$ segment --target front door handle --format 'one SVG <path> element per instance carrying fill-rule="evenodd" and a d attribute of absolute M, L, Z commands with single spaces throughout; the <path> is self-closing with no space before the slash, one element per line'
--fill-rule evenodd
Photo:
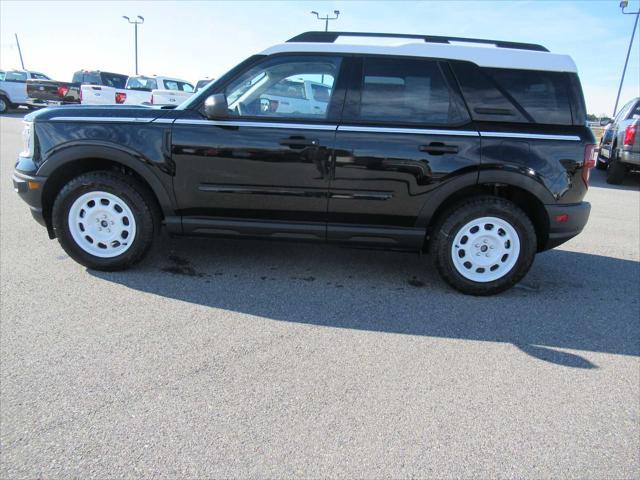
<path fill-rule="evenodd" d="M 452 145 L 447 145 L 443 143 L 439 142 L 433 142 L 427 145 L 419 145 L 419 151 L 427 153 L 431 155 L 440 155 L 448 153 L 458 153 L 458 146 Z"/>
<path fill-rule="evenodd" d="M 297 137 L 295 136 L 294 136 L 279 140 L 280 145 L 288 147 L 294 149 L 300 149 L 308 147 L 317 146 L 319 145 L 319 141 L 316 139 L 308 139 L 301 136 Z"/>

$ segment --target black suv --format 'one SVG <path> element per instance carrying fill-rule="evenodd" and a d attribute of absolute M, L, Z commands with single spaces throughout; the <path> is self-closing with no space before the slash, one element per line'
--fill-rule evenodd
<path fill-rule="evenodd" d="M 575 65 L 569 57 L 550 53 L 540 45 L 449 37 L 341 32 L 308 32 L 247 59 L 176 109 L 145 107 L 51 107 L 25 117 L 25 151 L 19 155 L 13 179 L 15 189 L 28 204 L 34 216 L 76 261 L 92 269 L 113 270 L 128 268 L 145 256 L 162 224 L 173 234 L 290 239 L 429 252 L 438 271 L 449 284 L 466 294 L 485 295 L 503 291 L 525 277 L 536 253 L 557 246 L 578 234 L 587 222 L 591 206 L 583 201 L 594 160 L 594 137 L 585 124 L 585 105 Z M 407 40 L 393 46 L 334 42 L 339 37 L 396 37 Z"/>

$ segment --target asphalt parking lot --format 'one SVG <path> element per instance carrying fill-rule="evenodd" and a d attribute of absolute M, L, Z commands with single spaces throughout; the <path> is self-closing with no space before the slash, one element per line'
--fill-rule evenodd
<path fill-rule="evenodd" d="M 27 208 L 13 192 L 9 176 L 21 144 L 21 113 L 0 117 L 0 315 L 0 478 L 15 478 L 214 477 L 502 477 L 637 478 L 640 464 L 640 178 L 631 177 L 621 186 L 607 186 L 602 172 L 594 171 L 588 198 L 594 210 L 584 233 L 558 249 L 539 255 L 529 275 L 515 288 L 495 298 L 470 298 L 450 290 L 418 255 L 338 248 L 333 246 L 267 242 L 164 238 L 136 270 L 114 273 L 90 271 L 73 262 L 31 217 Z"/>

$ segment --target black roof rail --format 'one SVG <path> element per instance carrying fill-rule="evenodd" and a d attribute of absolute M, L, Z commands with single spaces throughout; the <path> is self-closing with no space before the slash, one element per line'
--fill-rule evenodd
<path fill-rule="evenodd" d="M 340 37 L 361 37 L 384 38 L 397 38 L 420 39 L 430 43 L 442 43 L 461 42 L 494 45 L 499 48 L 505 48 L 549 52 L 549 50 L 542 45 L 526 43 L 495 40 L 457 37 L 410 34 L 380 33 L 360 32 L 308 31 L 291 38 L 286 42 L 323 43 L 334 43 Z"/>

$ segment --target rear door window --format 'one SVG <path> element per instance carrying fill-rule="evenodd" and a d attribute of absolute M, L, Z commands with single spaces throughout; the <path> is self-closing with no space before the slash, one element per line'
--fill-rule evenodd
<path fill-rule="evenodd" d="M 345 113 L 345 120 L 352 121 L 399 124 L 440 125 L 459 124 L 464 122 L 469 118 L 455 99 L 455 94 L 448 84 L 439 62 L 430 60 L 366 57 L 363 61 L 363 70 L 360 87 L 360 95 L 359 108 Z"/>

